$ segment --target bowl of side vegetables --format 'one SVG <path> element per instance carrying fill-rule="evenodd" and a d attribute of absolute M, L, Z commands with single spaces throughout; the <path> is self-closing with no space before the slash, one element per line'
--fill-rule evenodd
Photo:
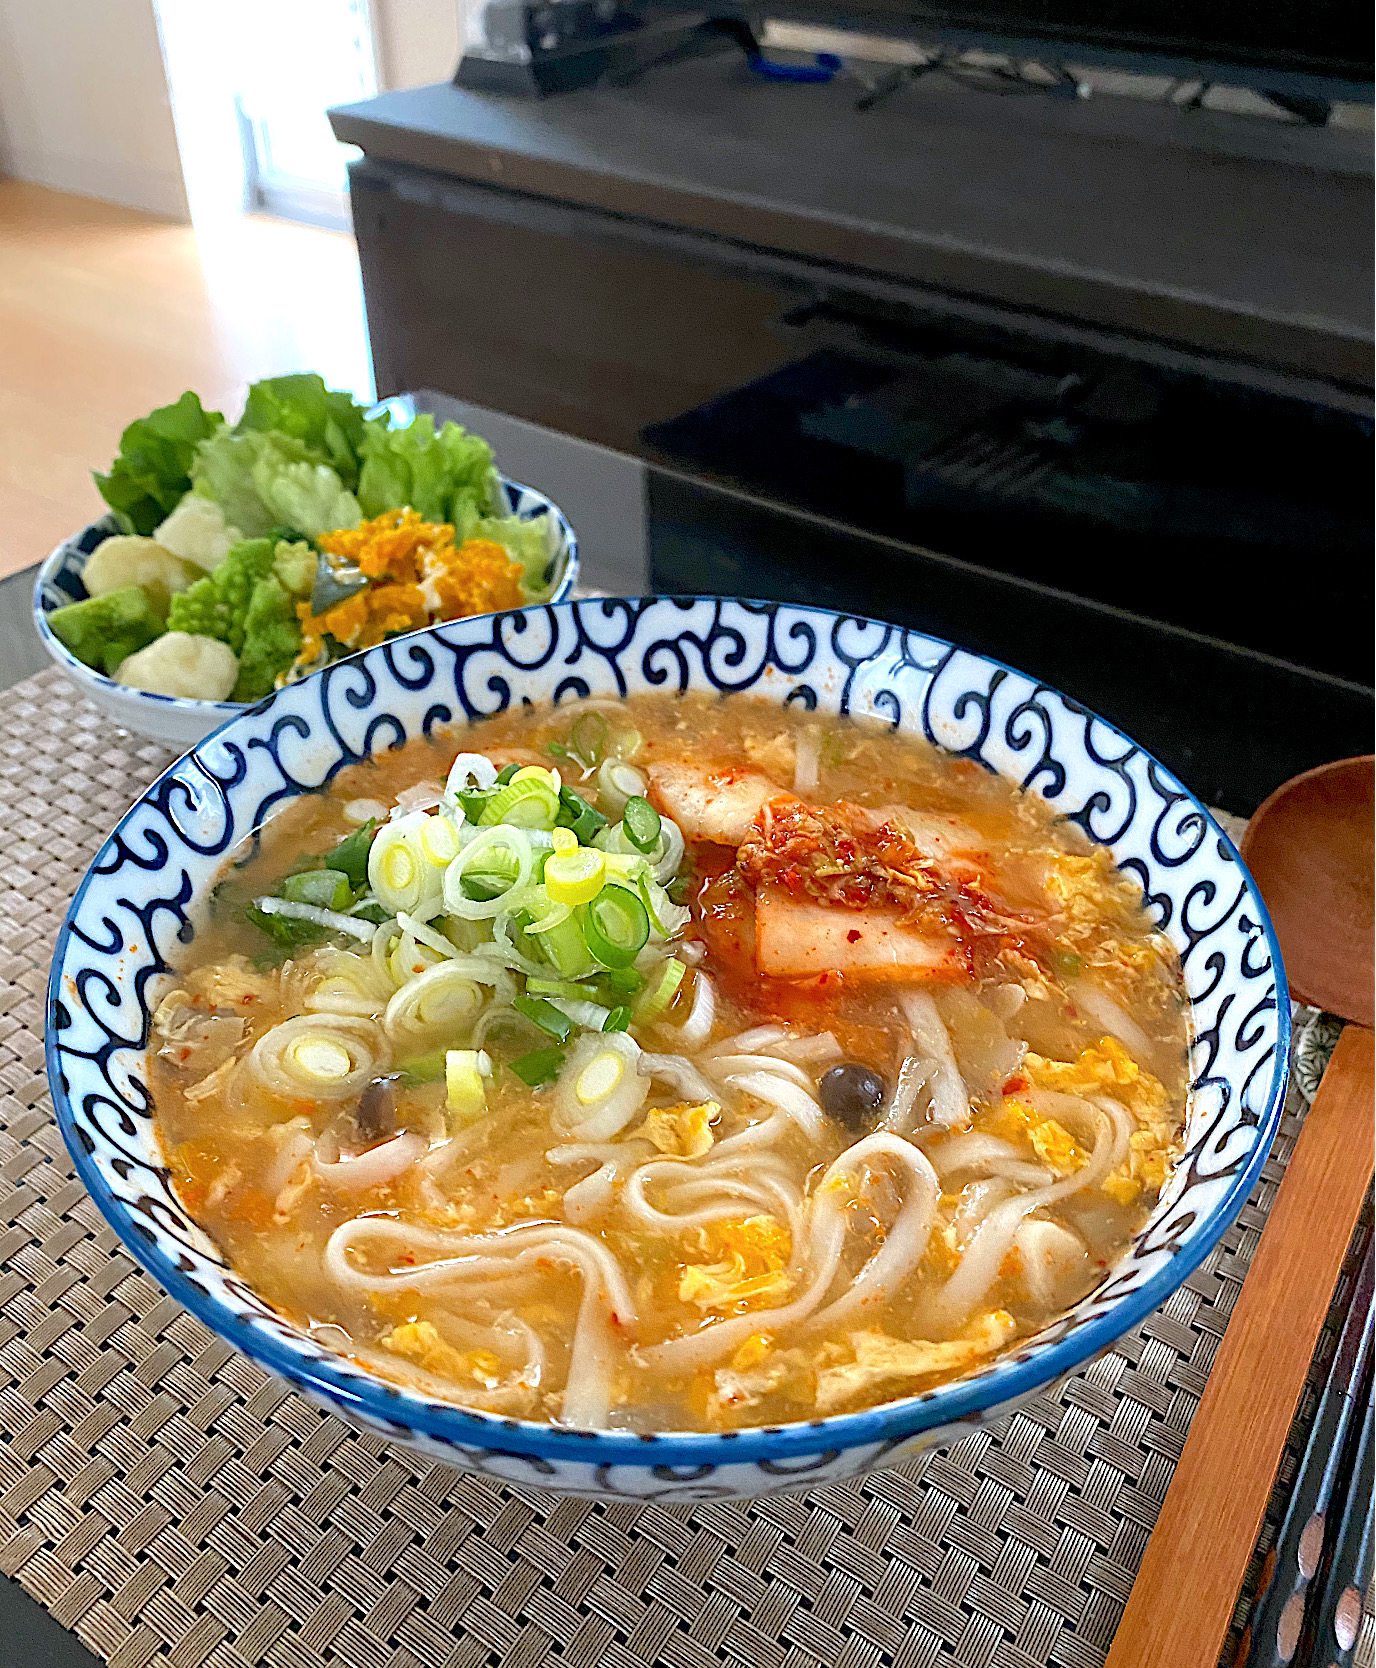
<path fill-rule="evenodd" d="M 540 493 L 498 474 L 488 442 L 449 421 L 438 427 L 427 413 L 399 422 L 395 403 L 369 411 L 315 375 L 301 372 L 252 384 L 237 424 L 203 407 L 193 390 L 127 427 L 109 472 L 94 477 L 110 511 L 56 548 L 38 570 L 33 603 L 36 628 L 50 655 L 96 705 L 127 729 L 173 745 L 190 746 L 248 705 L 332 662 L 440 621 L 563 599 L 575 584 L 577 539 L 560 510 Z"/>

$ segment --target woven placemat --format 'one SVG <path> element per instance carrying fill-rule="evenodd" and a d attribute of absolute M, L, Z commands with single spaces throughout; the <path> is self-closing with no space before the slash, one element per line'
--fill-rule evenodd
<path fill-rule="evenodd" d="M 361 1434 L 302 1400 L 207 1332 L 127 1259 L 74 1175 L 55 1126 L 42 1067 L 43 992 L 56 932 L 76 882 L 113 822 L 171 755 L 118 733 L 53 670 L 5 694 L 0 754 L 0 1286 L 0 1566 L 114 1668 L 165 1660 L 184 1668 L 341 1664 L 363 1668 L 529 1668 L 550 1660 L 588 1667 L 757 1668 L 1100 1668 L 1207 1374 L 1312 1090 L 1316 1055 L 1293 1084 L 1283 1131 L 1251 1202 L 1217 1251 L 1164 1307 L 1060 1392 L 913 1464 L 807 1493 L 678 1509 L 564 1497 L 463 1474 Z M 1367 1616 L 1359 1661 L 1372 1665 L 1372 1622 Z M 1303 1032 L 1321 1049 L 1321 1026 Z"/>

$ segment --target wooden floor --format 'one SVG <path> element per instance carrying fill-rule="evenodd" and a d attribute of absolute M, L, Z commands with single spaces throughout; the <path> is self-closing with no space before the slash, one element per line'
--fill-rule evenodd
<path fill-rule="evenodd" d="M 41 559 L 57 541 L 103 511 L 89 472 L 109 464 L 125 424 L 192 386 L 208 405 L 236 416 L 248 382 L 266 375 L 311 368 L 362 398 L 371 396 L 371 376 L 355 247 L 348 235 L 250 216 L 210 236 L 122 208 L 0 179 L 0 577 Z"/>

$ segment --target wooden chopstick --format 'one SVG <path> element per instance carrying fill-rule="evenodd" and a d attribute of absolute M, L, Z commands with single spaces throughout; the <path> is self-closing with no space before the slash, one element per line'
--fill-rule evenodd
<path fill-rule="evenodd" d="M 1269 1582 L 1259 1595 L 1240 1657 L 1246 1668 L 1284 1668 L 1294 1661 L 1305 1623 L 1307 1589 L 1321 1569 L 1330 1513 L 1335 1506 L 1341 1511 L 1351 1458 L 1347 1434 L 1354 1418 L 1360 1418 L 1361 1393 L 1370 1368 L 1373 1340 L 1373 1268 L 1370 1229 L 1362 1237 L 1346 1314 L 1276 1543 Z"/>
<path fill-rule="evenodd" d="M 1364 1599 L 1370 1588 L 1373 1570 L 1373 1447 L 1373 1389 L 1368 1378 L 1360 1438 L 1339 1529 L 1316 1614 L 1312 1648 L 1308 1659 L 1314 1668 L 1350 1668 L 1360 1634 Z"/>
<path fill-rule="evenodd" d="M 1343 1031 L 1300 1134 L 1205 1387 L 1181 1456 L 1108 1656 L 1106 1668 L 1216 1668 L 1246 1566 L 1255 1546 L 1284 1442 L 1372 1175 L 1373 1033 L 1351 1024 Z"/>

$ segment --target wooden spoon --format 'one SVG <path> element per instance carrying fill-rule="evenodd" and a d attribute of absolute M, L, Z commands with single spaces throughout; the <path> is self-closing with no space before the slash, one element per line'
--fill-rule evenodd
<path fill-rule="evenodd" d="M 1264 802 L 1251 820 L 1241 843 L 1241 854 L 1261 890 L 1279 937 L 1293 995 L 1299 1000 L 1371 1028 L 1376 1017 L 1373 1011 L 1373 861 L 1373 796 L 1376 792 L 1376 757 L 1366 756 L 1323 765 L 1287 781 Z"/>
<path fill-rule="evenodd" d="M 1322 767 L 1291 780 L 1268 799 L 1253 819 L 1241 848 L 1273 917 L 1293 989 L 1304 999 L 1354 1021 L 1343 1032 L 1298 1139 L 1219 1349 L 1107 1660 L 1106 1668 L 1215 1668 L 1331 1296 L 1373 1173 L 1372 897 L 1373 759 L 1365 758 Z"/>

